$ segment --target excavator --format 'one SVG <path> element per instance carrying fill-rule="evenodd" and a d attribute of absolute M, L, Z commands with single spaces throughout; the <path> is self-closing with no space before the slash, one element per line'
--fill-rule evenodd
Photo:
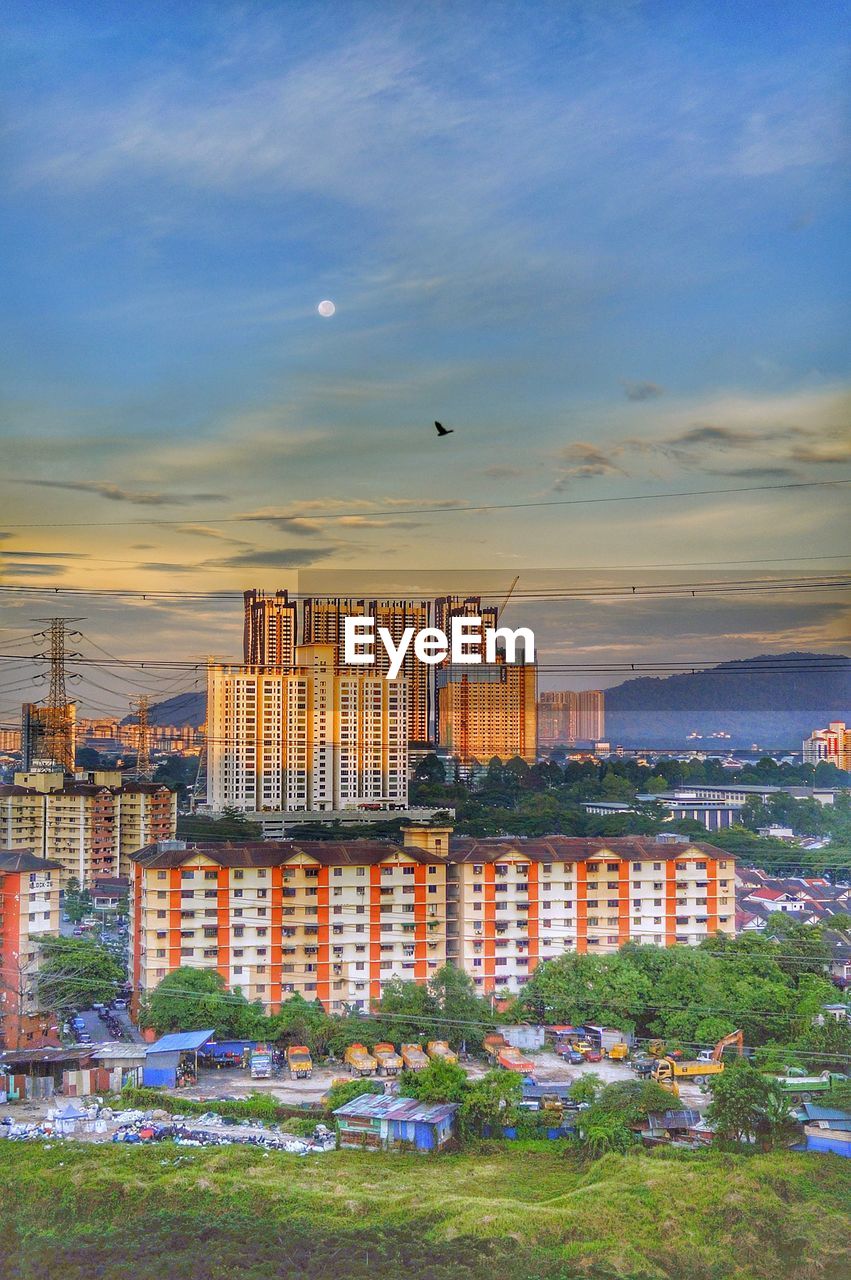
<path fill-rule="evenodd" d="M 696 1060 L 703 1062 L 721 1062 L 724 1050 L 729 1047 L 735 1046 L 739 1057 L 743 1057 L 744 1051 L 743 1031 L 740 1029 L 722 1038 L 711 1050 L 700 1051 Z"/>

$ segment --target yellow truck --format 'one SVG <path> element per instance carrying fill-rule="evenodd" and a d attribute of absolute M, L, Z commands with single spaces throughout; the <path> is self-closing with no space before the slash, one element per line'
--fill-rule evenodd
<path fill-rule="evenodd" d="M 308 1047 L 303 1045 L 292 1046 L 287 1049 L 286 1056 L 287 1063 L 291 1077 L 298 1079 L 304 1079 L 312 1077 L 312 1061 Z"/>
<path fill-rule="evenodd" d="M 457 1062 L 457 1055 L 451 1050 L 446 1042 L 439 1040 L 428 1042 L 426 1048 L 426 1052 L 429 1058 L 433 1060 L 441 1059 L 447 1062 L 453 1063 Z"/>
<path fill-rule="evenodd" d="M 378 1065 L 378 1074 L 390 1077 L 395 1076 L 403 1069 L 403 1060 L 396 1052 L 392 1044 L 388 1043 L 377 1043 L 372 1051 Z"/>
<path fill-rule="evenodd" d="M 359 1043 L 353 1043 L 345 1050 L 344 1061 L 348 1066 L 352 1075 L 364 1077 L 371 1076 L 377 1069 L 377 1060 L 369 1054 L 365 1046 Z"/>
<path fill-rule="evenodd" d="M 668 1081 L 690 1081 L 696 1084 L 701 1085 L 705 1083 L 708 1077 L 716 1075 L 724 1071 L 723 1061 L 677 1060 L 667 1056 L 657 1061 L 651 1073 L 652 1079 L 663 1084 Z"/>
<path fill-rule="evenodd" d="M 403 1043 L 401 1046 L 401 1055 L 405 1066 L 408 1070 L 417 1071 L 424 1069 L 428 1064 L 428 1059 L 424 1053 L 420 1044 L 410 1043 Z"/>

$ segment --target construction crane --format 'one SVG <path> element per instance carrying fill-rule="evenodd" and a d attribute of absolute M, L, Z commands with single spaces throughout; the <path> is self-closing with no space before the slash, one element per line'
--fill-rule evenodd
<path fill-rule="evenodd" d="M 519 581 L 519 574 L 517 574 L 511 584 L 505 597 L 497 613 L 496 621 L 498 623 Z"/>

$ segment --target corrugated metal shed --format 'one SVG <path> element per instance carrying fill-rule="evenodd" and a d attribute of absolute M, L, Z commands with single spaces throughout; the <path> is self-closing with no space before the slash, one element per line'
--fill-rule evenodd
<path fill-rule="evenodd" d="M 851 1120 L 851 1112 L 839 1108 L 822 1106 L 810 1103 L 804 1103 L 801 1108 L 808 1121 L 816 1121 Z"/>
<path fill-rule="evenodd" d="M 167 1034 L 146 1049 L 149 1056 L 161 1053 L 169 1053 L 198 1050 L 216 1033 L 214 1028 L 200 1031 Z"/>
<path fill-rule="evenodd" d="M 458 1104 L 451 1103 L 439 1104 L 427 1104 L 414 1099 L 382 1094 L 364 1094 L 336 1109 L 333 1113 L 338 1116 L 351 1116 L 383 1120 L 438 1124 L 453 1117 L 458 1109 Z"/>
<path fill-rule="evenodd" d="M 696 1110 L 688 1109 L 673 1111 L 667 1111 L 663 1113 L 649 1113 L 647 1119 L 648 1127 L 652 1129 L 689 1129 L 695 1127 L 700 1122 L 700 1113 Z"/>

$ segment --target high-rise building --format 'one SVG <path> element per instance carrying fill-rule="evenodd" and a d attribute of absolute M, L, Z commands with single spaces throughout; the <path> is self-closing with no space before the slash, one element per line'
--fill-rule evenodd
<path fill-rule="evenodd" d="M 0 1048 L 13 1050 L 45 1041 L 51 1019 L 39 1019 L 36 985 L 40 943 L 45 936 L 58 936 L 60 929 L 60 869 L 57 862 L 38 856 L 30 849 L 6 849 L 0 836 Z"/>
<path fill-rule="evenodd" d="M 24 770 L 43 770 L 50 771 L 59 768 L 68 773 L 73 773 L 75 762 L 75 727 L 76 707 L 75 703 L 67 703 L 57 709 L 39 703 L 24 703 L 22 707 L 22 729 L 21 738 L 22 766 Z"/>
<path fill-rule="evenodd" d="M 243 660 L 247 664 L 277 669 L 291 669 L 295 660 L 295 649 L 298 641 L 297 612 L 296 602 L 290 602 L 287 590 L 278 590 L 273 597 L 267 597 L 264 592 L 256 590 L 244 591 L 244 615 Z"/>
<path fill-rule="evenodd" d="M 70 777 L 62 772 L 17 772 L 13 785 L 0 785 L 0 847 L 11 849 L 32 849 L 38 857 L 54 860 L 60 868 L 63 884 L 73 877 L 82 885 L 90 885 L 96 876 L 128 875 L 130 855 L 153 841 L 173 838 L 176 829 L 177 807 L 176 792 L 159 783 L 125 782 L 117 771 L 94 771 Z"/>
<path fill-rule="evenodd" d="M 375 635 L 381 627 L 389 632 L 396 646 L 407 627 L 416 632 L 430 626 L 431 608 L 428 600 L 360 600 L 336 598 L 306 598 L 303 605 L 303 636 L 305 644 L 331 644 L 335 646 L 337 661 L 341 669 L 349 669 L 344 662 L 344 618 L 349 617 L 371 617 L 375 619 Z M 432 668 L 418 659 L 411 643 L 404 657 L 401 674 L 407 680 L 408 742 L 423 743 L 430 740 Z M 385 646 L 376 643 L 373 671 L 385 674 L 389 668 L 389 659 Z"/>
<path fill-rule="evenodd" d="M 605 696 L 603 690 L 571 691 L 543 691 L 538 698 L 538 734 L 541 745 L 553 746 L 560 743 L 597 742 L 605 738 Z"/>
<path fill-rule="evenodd" d="M 568 952 L 609 954 L 629 940 L 662 946 L 699 944 L 716 933 L 733 936 L 735 918 L 735 860 L 727 852 L 701 842 L 632 837 L 589 839 L 572 837 L 455 839 L 449 827 L 409 826 L 401 843 L 361 840 L 318 842 L 295 840 L 188 845 L 182 842 L 154 845 L 133 855 L 131 882 L 131 969 L 135 1001 L 180 965 L 215 969 L 227 984 L 274 1011 L 295 992 L 339 1012 L 348 1004 L 368 1009 L 394 977 L 424 983 L 449 959 L 467 972 L 480 993 L 518 992 L 539 963 Z"/>
<path fill-rule="evenodd" d="M 358 806 L 404 808 L 407 804 L 407 726 L 406 681 L 390 680 L 363 668 L 337 669 L 334 644 L 316 644 L 298 646 L 292 671 L 272 671 L 250 666 L 213 666 L 208 671 L 207 740 L 208 805 L 216 812 L 230 806 L 246 811 L 327 811 Z"/>
<path fill-rule="evenodd" d="M 851 730 L 843 721 L 831 721 L 826 729 L 816 729 L 803 743 L 803 762 L 815 765 L 822 762 L 832 763 L 838 768 L 846 771 L 851 770 Z"/>
<path fill-rule="evenodd" d="M 507 761 L 517 756 L 531 764 L 537 757 L 536 665 L 532 663 L 502 663 L 462 666 L 448 665 L 437 670 L 438 738 L 439 745 L 464 765 L 474 762 L 485 763 L 494 757 Z"/>

